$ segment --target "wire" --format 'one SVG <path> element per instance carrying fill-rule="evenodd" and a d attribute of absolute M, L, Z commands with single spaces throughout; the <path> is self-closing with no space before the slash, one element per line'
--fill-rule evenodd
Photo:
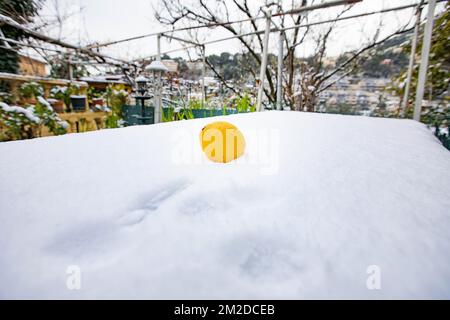
<path fill-rule="evenodd" d="M 25 43 L 8 38 L 0 37 L 0 40 L 17 45 L 22 46 L 28 47 L 45 50 L 48 51 L 52 51 L 60 53 L 65 53 L 64 51 L 56 49 L 43 47 L 41 46 Z"/>
<path fill-rule="evenodd" d="M 53 44 L 87 54 L 92 56 L 99 57 L 103 59 L 108 59 L 118 61 L 124 64 L 128 64 L 129 62 L 124 60 L 112 57 L 78 46 L 67 43 L 57 39 L 52 38 L 26 27 L 18 23 L 10 17 L 0 14 L 0 24 L 6 24 L 22 31 L 29 36 L 40 40 L 49 43 Z"/>
<path fill-rule="evenodd" d="M 263 14 L 265 15 L 260 16 L 225 22 L 217 22 L 194 26 L 173 29 L 171 30 L 156 32 L 114 41 L 108 42 L 101 44 L 96 44 L 84 47 L 87 49 L 98 48 L 121 43 L 140 39 L 148 37 L 160 35 L 165 33 L 169 33 L 192 30 L 204 28 L 208 28 L 228 25 L 245 22 L 253 21 L 267 18 L 267 14 Z M 348 4 L 352 4 L 363 1 L 361 0 L 337 0 L 314 5 L 307 6 L 285 12 L 276 13 L 272 15 L 272 17 L 300 13 L 308 11 L 313 10 L 335 6 Z"/>
<path fill-rule="evenodd" d="M 373 11 L 365 13 L 352 15 L 344 17 L 325 20 L 304 24 L 300 24 L 292 26 L 279 29 L 280 28 L 271 28 L 269 32 L 275 32 L 286 31 L 291 29 L 300 28 L 306 28 L 311 26 L 334 22 L 339 21 L 347 20 L 361 17 L 371 15 L 395 11 L 403 10 L 411 8 L 415 8 L 419 5 L 417 4 L 404 5 L 402 6 Z M 241 38 L 247 36 L 258 34 L 263 34 L 266 30 L 257 30 L 257 31 L 245 33 L 223 38 L 208 41 L 198 44 L 198 46 L 214 44 L 214 43 Z M 191 48 L 196 47 L 195 45 L 184 48 L 180 48 L 160 53 L 162 54 L 166 54 L 179 51 L 183 51 L 187 48 Z M 138 59 L 132 61 L 140 61 L 144 60 L 149 59 L 156 56 L 156 54 L 149 56 L 145 58 Z M 439 0 L 438 2 L 449 1 L 447 0 Z M 425 5 L 429 2 L 424 2 L 423 5 Z"/>
<path fill-rule="evenodd" d="M 114 60 L 126 64 L 142 61 L 156 56 L 156 54 L 143 58 L 136 59 L 128 61 L 112 57 L 96 52 L 91 51 L 90 49 L 119 43 L 143 38 L 151 36 L 162 35 L 164 32 L 158 32 L 111 42 L 94 46 L 80 47 L 63 42 L 59 40 L 48 37 L 30 29 L 24 27 L 10 18 L 0 14 L 0 21 L 14 27 L 20 29 L 31 36 L 45 42 L 50 43 L 102 58 Z M 418 6 L 418 3 L 364 13 L 338 18 L 303 24 L 282 28 L 271 28 L 270 32 L 286 31 L 291 29 L 308 27 L 321 24 L 357 18 L 365 16 L 393 11 L 402 10 Z M 332 1 L 285 12 L 277 13 L 271 16 L 280 16 L 290 14 L 299 13 L 315 9 L 325 8 L 338 5 L 347 4 L 353 4 L 362 0 L 340 0 L 338 1 Z M 257 31 L 245 33 L 192 45 L 163 52 L 160 54 L 166 54 L 181 51 L 199 46 L 203 46 L 229 40 L 240 38 L 247 36 L 264 33 L 264 30 L 257 30 Z M 250 18 L 220 23 L 213 23 L 197 26 L 187 27 L 166 31 L 164 33 L 179 31 L 220 26 L 266 18 L 266 16 L 258 16 Z M 62 53 L 63 51 L 24 43 L 11 39 L 0 37 L 1 40 L 23 46 L 58 52 Z M 438 2 L 443 2 L 449 0 L 438 0 Z M 429 2 L 423 2 L 424 6 Z M 179 40 L 173 36 L 172 38 Z"/>

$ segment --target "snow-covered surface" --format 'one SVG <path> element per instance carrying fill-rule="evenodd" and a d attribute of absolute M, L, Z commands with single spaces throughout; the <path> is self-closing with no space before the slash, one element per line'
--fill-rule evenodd
<path fill-rule="evenodd" d="M 33 111 L 35 109 L 31 108 L 26 108 L 18 106 L 10 106 L 4 102 L 0 102 L 0 109 L 5 112 L 21 113 L 22 114 L 31 121 L 37 123 L 41 122 L 40 121 L 39 117 L 36 116 Z"/>
<path fill-rule="evenodd" d="M 77 134 L 0 144 L 0 298 L 256 298 L 450 298 L 450 155 L 426 127 L 414 121 L 292 112 L 265 112 Z M 217 164 L 206 161 L 199 146 L 198 135 L 204 125 L 219 118 L 228 121 L 240 128 L 247 140 L 246 156 L 237 163 Z M 72 265 L 80 266 L 81 274 L 81 290 L 70 290 L 66 288 L 67 268 Z M 366 285 L 367 267 L 377 265 L 381 272 L 381 290 L 369 290 Z"/>

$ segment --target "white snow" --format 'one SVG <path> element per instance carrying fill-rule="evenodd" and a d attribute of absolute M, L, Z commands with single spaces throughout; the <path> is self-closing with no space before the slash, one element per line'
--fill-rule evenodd
<path fill-rule="evenodd" d="M 92 132 L 0 144 L 0 298 L 171 298 L 175 299 L 220 298 L 294 298 L 450 298 L 450 154 L 425 126 L 414 121 L 292 112 L 272 111 Z M 244 159 L 228 164 L 216 164 L 207 161 L 200 150 L 198 136 L 204 125 L 218 119 L 228 121 L 240 128 L 248 142 Z M 377 265 L 381 272 L 381 290 L 369 290 L 366 285 L 368 266 Z M 81 269 L 81 290 L 70 290 L 66 287 L 68 267 L 74 265 Z"/>
<path fill-rule="evenodd" d="M 38 96 L 38 101 L 48 109 L 48 110 L 53 112 L 54 111 L 52 107 L 49 102 L 42 97 L 43 96 Z"/>
<path fill-rule="evenodd" d="M 62 128 L 67 130 L 69 127 L 69 123 L 65 121 L 61 120 L 58 120 L 57 122 Z"/>
<path fill-rule="evenodd" d="M 34 113 L 34 108 L 32 107 L 25 108 L 20 106 L 10 106 L 4 102 L 0 102 L 0 109 L 1 109 L 5 112 L 21 113 L 22 114 L 31 121 L 37 123 L 41 121 L 39 117 L 37 117 Z"/>
<path fill-rule="evenodd" d="M 149 82 L 150 80 L 144 76 L 140 75 L 142 76 L 138 76 L 135 80 L 135 82 Z"/>

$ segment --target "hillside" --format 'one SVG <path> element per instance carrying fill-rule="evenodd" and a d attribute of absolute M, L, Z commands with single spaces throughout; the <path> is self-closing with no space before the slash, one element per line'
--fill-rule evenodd
<path fill-rule="evenodd" d="M 399 75 L 401 71 L 408 67 L 409 55 L 401 50 L 401 45 L 410 41 L 412 34 L 410 33 L 406 33 L 392 38 L 377 46 L 365 55 L 356 71 L 359 74 L 366 77 L 383 78 L 390 78 Z M 345 61 L 351 56 L 351 52 L 343 54 L 337 58 L 336 65 L 339 65 Z"/>

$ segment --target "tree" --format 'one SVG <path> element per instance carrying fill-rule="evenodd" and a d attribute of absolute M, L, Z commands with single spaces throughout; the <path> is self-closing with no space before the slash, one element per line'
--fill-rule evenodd
<path fill-rule="evenodd" d="M 156 11 L 155 15 L 159 22 L 174 26 L 178 24 L 185 24 L 192 25 L 216 23 L 225 23 L 221 26 L 232 34 L 236 36 L 244 32 L 242 25 L 230 24 L 232 11 L 235 17 L 251 18 L 257 16 L 257 9 L 251 8 L 248 0 L 233 0 L 229 1 L 223 0 L 214 1 L 202 0 L 190 1 L 189 3 L 181 0 L 160 0 L 160 9 Z M 244 48 L 243 57 L 247 71 L 251 73 L 255 79 L 259 73 L 257 69 L 261 63 L 261 57 L 259 53 L 263 48 L 263 36 L 259 34 L 253 37 L 238 37 Z M 286 37 L 287 53 L 284 58 L 288 75 L 287 80 L 288 96 L 293 93 L 291 89 L 294 83 L 295 61 L 294 57 L 296 48 L 305 38 L 307 31 L 300 37 L 299 28 L 295 28 L 291 37 Z M 275 72 L 276 68 L 269 66 L 266 70 L 266 78 L 268 82 L 268 88 L 264 88 L 265 93 L 271 103 L 275 102 L 276 96 L 276 91 Z M 289 16 L 292 23 L 299 24 L 307 19 L 306 15 Z M 208 65 L 219 78 L 226 85 L 225 80 L 209 61 L 207 61 Z M 256 31 L 261 29 L 256 21 L 252 20 L 250 24 L 251 31 Z M 280 2 L 277 3 L 273 2 L 269 6 L 275 7 L 277 11 L 281 11 L 285 9 Z M 281 21 L 280 27 L 284 27 L 288 20 L 284 18 Z M 308 0 L 301 0 L 301 6 L 305 6 Z M 256 64 L 257 68 L 248 68 L 255 66 Z"/>
<path fill-rule="evenodd" d="M 69 61 L 72 57 L 68 54 L 61 54 L 57 55 L 53 55 L 45 58 L 51 67 L 51 71 L 50 73 L 51 77 L 63 79 L 70 79 L 69 72 Z M 72 75 L 74 79 L 80 78 L 88 75 L 88 71 L 85 64 L 71 63 L 72 69 Z M 85 55 L 79 55 L 75 57 L 77 61 L 87 62 L 91 59 Z"/>
<path fill-rule="evenodd" d="M 366 56 L 367 59 L 362 60 L 359 68 L 354 70 L 363 76 L 377 78 L 383 77 L 384 78 L 390 78 L 399 74 L 404 68 L 408 66 L 409 55 L 399 47 L 410 37 L 412 33 L 407 33 L 388 40 L 376 47 L 372 54 Z M 336 64 L 338 65 L 344 62 L 348 57 L 348 53 L 344 53 L 337 58 Z"/>
<path fill-rule="evenodd" d="M 436 19 L 433 28 L 432 38 L 429 59 L 429 63 L 427 75 L 427 81 L 425 89 L 425 99 L 430 100 L 442 100 L 448 102 L 449 98 L 450 64 L 450 43 L 448 40 L 450 37 L 450 5 L 447 3 L 445 11 Z M 419 70 L 418 63 L 416 64 L 412 74 L 410 92 L 408 99 L 408 108 L 406 111 L 406 116 L 412 116 L 412 107 L 415 97 Z M 404 92 L 404 86 L 408 69 L 404 69 L 395 79 L 396 85 L 392 88 L 397 94 L 403 98 Z M 417 49 L 416 63 L 419 60 L 423 42 L 423 28 L 421 28 Z M 410 42 L 402 47 L 404 54 L 410 54 L 411 48 Z"/>
<path fill-rule="evenodd" d="M 219 55 L 211 55 L 207 57 L 209 64 L 221 74 L 224 80 L 238 80 L 242 75 L 240 71 L 240 67 L 239 58 L 237 55 L 233 55 L 227 52 L 223 52 Z"/>
<path fill-rule="evenodd" d="M 359 49 L 349 53 L 348 58 L 330 70 L 324 64 L 329 39 L 336 26 L 336 20 L 353 7 L 346 6 L 335 16 L 335 20 L 328 23 L 326 28 L 315 38 L 316 48 L 313 56 L 309 57 L 307 64 L 296 57 L 296 49 L 303 44 L 306 38 L 311 32 L 311 28 L 307 25 L 308 19 L 308 14 L 295 14 L 282 15 L 277 24 L 278 28 L 292 27 L 284 36 L 284 44 L 287 49 L 283 58 L 284 62 L 284 68 L 283 87 L 285 104 L 297 110 L 314 111 L 316 99 L 320 92 L 330 87 L 336 81 L 357 69 L 360 63 L 372 53 L 374 48 L 398 35 L 410 31 L 409 22 L 383 38 L 379 38 L 381 22 L 372 40 L 365 44 Z M 218 24 L 222 28 L 237 36 L 246 32 L 262 30 L 261 20 L 252 20 L 246 23 L 248 28 L 244 28 L 244 24 L 231 24 L 229 21 L 256 17 L 259 13 L 254 6 L 250 7 L 250 2 L 246 0 L 219 0 L 215 1 L 203 0 L 160 0 L 160 6 L 156 11 L 155 16 L 160 22 L 174 27 L 179 25 L 188 26 L 197 26 L 203 24 Z M 261 54 L 263 47 L 263 36 L 259 33 L 253 36 L 239 36 L 238 39 L 244 47 L 243 56 L 247 63 L 242 65 L 256 79 L 259 73 L 259 68 L 261 64 Z M 270 103 L 274 104 L 276 97 L 276 57 L 271 56 L 266 71 L 266 77 L 268 84 L 264 91 Z M 277 12 L 283 12 L 317 3 L 313 1 L 303 0 L 298 3 L 286 1 L 266 1 L 266 4 Z M 212 63 L 207 63 L 222 81 L 226 80 L 216 69 Z M 295 79 L 300 75 L 300 81 L 296 84 Z M 306 23 L 304 27 L 297 26 Z M 191 32 L 190 37 L 196 34 Z"/>
<path fill-rule="evenodd" d="M 337 20 L 331 23 L 326 31 L 317 38 L 316 43 L 316 52 L 311 58 L 307 68 L 303 62 L 300 83 L 300 94 L 298 95 L 300 102 L 295 107 L 296 110 L 314 111 L 316 99 L 320 93 L 329 88 L 338 81 L 351 74 L 362 70 L 364 64 L 379 52 L 379 47 L 389 41 L 396 41 L 395 39 L 409 32 L 413 29 L 409 21 L 384 37 L 380 38 L 382 22 L 381 21 L 377 29 L 372 38 L 359 49 L 347 53 L 337 61 L 336 65 L 331 69 L 324 66 L 324 60 L 329 38 L 335 27 Z M 336 19 L 337 19 L 351 8 L 347 8 L 340 12 Z"/>
<path fill-rule="evenodd" d="M 0 0 L 0 14 L 7 16 L 21 24 L 27 24 L 33 21 L 33 18 L 37 13 L 42 3 L 42 0 Z M 12 44 L 9 44 L 10 48 L 5 45 L 0 48 L 0 72 L 18 73 L 19 65 L 19 61 L 18 48 Z M 0 28 L 4 37 L 15 40 L 22 40 L 25 36 L 21 31 L 9 26 L 1 26 Z"/>

